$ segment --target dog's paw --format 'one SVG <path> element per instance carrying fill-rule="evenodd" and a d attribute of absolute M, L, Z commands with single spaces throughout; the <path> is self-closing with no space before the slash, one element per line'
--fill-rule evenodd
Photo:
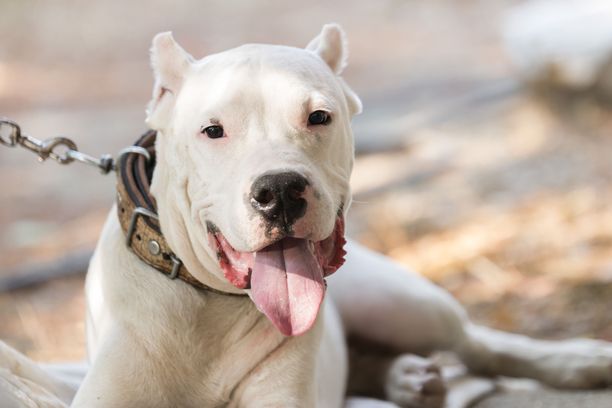
<path fill-rule="evenodd" d="M 402 355 L 393 362 L 388 372 L 385 388 L 386 396 L 388 400 L 402 407 L 413 408 L 441 408 L 444 404 L 446 393 L 446 389 L 438 367 L 429 360 L 413 355 Z"/>
<path fill-rule="evenodd" d="M 543 374 L 541 380 L 551 386 L 561 388 L 573 388 L 580 389 L 603 388 L 612 386 L 612 344 L 600 341 L 584 339 L 562 341 L 555 353 L 550 353 L 546 360 L 540 362 L 544 365 Z"/>

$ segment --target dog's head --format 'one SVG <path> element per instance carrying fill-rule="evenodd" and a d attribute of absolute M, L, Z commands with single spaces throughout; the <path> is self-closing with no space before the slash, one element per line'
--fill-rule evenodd
<path fill-rule="evenodd" d="M 343 31 L 336 25 L 326 25 L 321 32 L 305 49 L 268 45 L 247 45 L 195 60 L 176 43 L 170 33 L 158 34 L 153 41 L 152 62 L 156 81 L 147 119 L 148 126 L 158 131 L 157 151 L 158 159 L 152 183 L 152 193 L 157 199 L 162 228 L 170 245 L 194 276 L 213 287 L 231 291 L 247 291 L 258 308 L 286 335 L 300 335 L 314 324 L 325 290 L 324 277 L 334 272 L 343 263 L 344 215 L 350 201 L 349 179 L 353 160 L 353 142 L 349 119 L 361 110 L 361 102 L 339 76 L 347 61 Z"/>

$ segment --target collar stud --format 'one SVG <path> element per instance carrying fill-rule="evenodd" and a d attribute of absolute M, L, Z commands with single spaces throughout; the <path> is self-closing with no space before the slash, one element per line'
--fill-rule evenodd
<path fill-rule="evenodd" d="M 160 246 L 158 242 L 154 240 L 149 240 L 148 245 L 148 251 L 153 255 L 159 255 L 159 254 L 161 250 Z"/>

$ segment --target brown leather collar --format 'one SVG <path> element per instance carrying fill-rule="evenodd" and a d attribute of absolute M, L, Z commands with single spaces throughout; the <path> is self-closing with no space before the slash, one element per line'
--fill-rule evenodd
<path fill-rule="evenodd" d="M 156 132 L 151 130 L 146 133 L 133 145 L 140 148 L 141 154 L 134 151 L 122 155 L 118 161 L 117 176 L 117 199 L 118 215 L 121 226 L 126 236 L 126 244 L 141 260 L 172 279 L 179 279 L 199 289 L 223 295 L 238 296 L 247 296 L 243 293 L 239 294 L 220 291 L 202 283 L 189 273 L 181 261 L 174 253 L 168 245 L 161 231 L 156 209 L 156 203 L 149 190 L 154 168 L 156 162 L 155 149 Z M 149 157 L 146 157 L 142 149 L 145 149 Z"/>

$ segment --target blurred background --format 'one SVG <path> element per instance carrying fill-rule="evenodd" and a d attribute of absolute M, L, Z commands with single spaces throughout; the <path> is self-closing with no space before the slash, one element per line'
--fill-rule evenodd
<path fill-rule="evenodd" d="M 339 22 L 348 34 L 351 62 L 343 75 L 364 101 L 364 113 L 354 120 L 357 156 L 353 180 L 355 196 L 348 223 L 350 236 L 411 268 L 454 293 L 476 322 L 541 338 L 588 336 L 612 341 L 612 6 L 604 0 L 564 1 L 457 0 L 310 1 L 306 2 L 218 0 L 141 1 L 0 0 L 0 114 L 18 121 L 25 132 L 39 138 L 67 135 L 89 154 L 115 153 L 135 140 L 144 130 L 144 109 L 153 86 L 147 53 L 154 33 L 172 30 L 177 41 L 197 58 L 251 41 L 304 47 L 326 22 Z M 48 361 L 74 360 L 85 357 L 83 280 L 87 262 L 114 197 L 114 178 L 78 164 L 63 167 L 51 161 L 40 165 L 29 151 L 0 147 L 0 338 L 34 359 Z"/>

